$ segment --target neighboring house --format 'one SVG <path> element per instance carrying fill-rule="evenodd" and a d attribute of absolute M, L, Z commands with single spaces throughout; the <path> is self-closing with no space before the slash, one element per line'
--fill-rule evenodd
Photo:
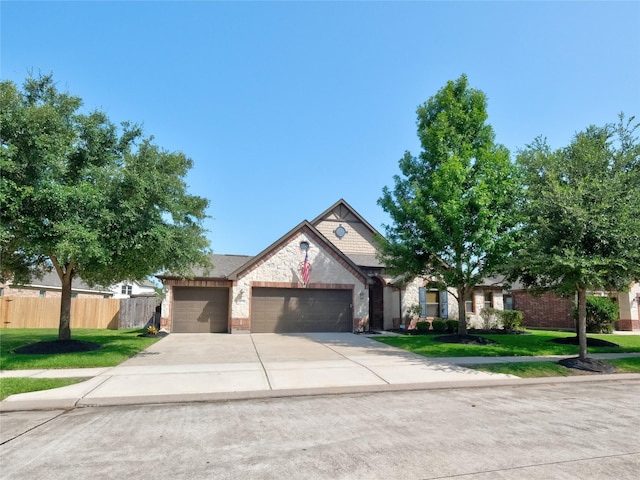
<path fill-rule="evenodd" d="M 524 315 L 524 322 L 527 327 L 575 330 L 575 323 L 573 313 L 575 297 L 561 297 L 550 292 L 546 292 L 541 295 L 534 295 L 519 286 L 515 286 L 509 294 L 513 299 L 513 309 L 522 311 Z M 619 306 L 619 318 L 615 325 L 616 330 L 625 331 L 640 331 L 640 283 L 633 283 L 628 292 L 609 293 L 605 292 L 592 292 L 591 294 L 611 297 Z"/>
<path fill-rule="evenodd" d="M 123 298 L 146 297 L 152 297 L 156 296 L 156 292 L 155 285 L 148 281 L 139 282 L 137 281 L 123 281 L 109 287 L 109 289 L 113 294 L 113 298 Z"/>
<path fill-rule="evenodd" d="M 421 305 L 425 317 L 457 317 L 457 303 L 451 293 L 426 289 L 424 280 L 418 278 L 404 284 L 386 274 L 376 255 L 377 250 L 374 238 L 379 233 L 344 200 L 340 200 L 313 220 L 302 222 L 256 256 L 212 255 L 213 268 L 207 272 L 199 270 L 192 279 L 183 279 L 168 273 L 157 276 L 163 282 L 165 294 L 162 305 L 161 325 L 173 332 L 265 332 L 358 331 L 371 329 L 391 329 L 404 323 L 409 307 Z M 309 265 L 308 282 L 305 282 L 305 262 Z"/>
<path fill-rule="evenodd" d="M 29 297 L 40 297 L 53 298 L 61 296 L 61 282 L 58 275 L 54 270 L 45 274 L 39 279 L 32 279 L 31 283 L 24 285 L 15 285 L 10 282 L 4 283 L 0 283 L 0 296 Z M 81 278 L 74 278 L 72 285 L 72 298 L 81 297 L 98 297 L 109 298 L 113 297 L 113 292 L 106 287 L 98 286 L 89 286 Z"/>

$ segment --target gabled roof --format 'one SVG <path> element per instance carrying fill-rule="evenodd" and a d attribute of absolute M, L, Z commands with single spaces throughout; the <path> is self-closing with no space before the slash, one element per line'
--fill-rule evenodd
<path fill-rule="evenodd" d="M 293 237 L 298 235 L 303 232 L 320 244 L 333 256 L 342 261 L 345 268 L 351 270 L 355 275 L 360 276 L 364 284 L 369 283 L 369 278 L 351 259 L 344 254 L 333 244 L 328 240 L 309 222 L 305 220 L 257 255 L 229 274 L 227 278 L 231 280 L 236 280 L 266 260 L 271 255 L 290 242 Z"/>
<path fill-rule="evenodd" d="M 240 267 L 254 258 L 253 256 L 237 255 L 211 254 L 209 257 L 213 266 L 207 269 L 200 267 L 194 268 L 194 278 L 208 278 L 227 279 L 229 275 Z M 170 272 L 166 272 L 156 276 L 160 279 L 169 278 L 180 278 L 180 276 Z"/>
<path fill-rule="evenodd" d="M 372 225 L 368 222 L 352 207 L 343 199 L 339 199 L 338 201 L 319 215 L 313 220 L 310 223 L 315 226 L 325 217 L 333 211 L 338 207 L 342 207 L 349 211 L 353 215 L 374 234 L 382 236 Z"/>

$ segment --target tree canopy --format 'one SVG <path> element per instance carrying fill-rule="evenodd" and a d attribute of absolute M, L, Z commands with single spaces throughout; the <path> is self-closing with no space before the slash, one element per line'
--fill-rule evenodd
<path fill-rule="evenodd" d="M 467 77 L 463 74 L 458 80 L 450 82 L 417 109 L 417 131 L 422 150 L 417 157 L 406 151 L 399 163 L 401 174 L 394 176 L 394 190 L 385 187 L 378 203 L 390 215 L 393 224 L 385 226 L 386 238 L 380 242 L 382 259 L 392 272 L 409 276 L 423 276 L 434 286 L 441 288 L 454 287 L 457 292 L 459 312 L 459 333 L 466 333 L 465 296 L 484 279 L 495 273 L 498 267 L 503 266 L 511 250 L 514 221 L 512 213 L 519 190 L 519 182 L 508 151 L 504 146 L 495 143 L 495 136 L 491 125 L 487 123 L 487 99 L 482 91 L 469 87 Z"/>
<path fill-rule="evenodd" d="M 522 172 L 525 196 L 519 245 L 512 260 L 510 276 L 530 287 L 549 289 L 563 295 L 578 294 L 578 335 L 580 343 L 580 358 L 586 358 L 586 291 L 626 291 L 631 282 L 640 280 L 640 144 L 635 134 L 638 125 L 621 115 L 618 124 L 610 124 L 603 127 L 591 126 L 575 135 L 570 144 L 564 148 L 552 150 L 544 139 L 538 138 L 518 154 L 517 162 Z"/>
<path fill-rule="evenodd" d="M 50 74 L 24 80 L 22 90 L 11 81 L 0 82 L 0 273 L 18 283 L 25 283 L 48 269 L 55 269 L 62 282 L 62 299 L 59 339 L 70 339 L 70 302 L 72 279 L 78 276 L 91 284 L 109 285 L 122 280 L 140 280 L 161 270 L 169 270 L 187 275 L 195 265 L 207 265 L 208 242 L 202 223 L 206 216 L 208 200 L 188 193 L 185 178 L 193 162 L 182 153 L 166 151 L 153 143 L 153 137 L 144 137 L 140 127 L 126 122 L 117 128 L 100 110 L 84 111 L 81 98 L 58 90 Z"/>

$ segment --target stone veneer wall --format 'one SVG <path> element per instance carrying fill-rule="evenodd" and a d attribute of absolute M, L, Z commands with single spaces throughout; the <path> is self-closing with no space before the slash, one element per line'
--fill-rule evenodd
<path fill-rule="evenodd" d="M 283 247 L 269 255 L 235 282 L 232 288 L 231 300 L 231 332 L 249 332 L 250 324 L 251 290 L 253 286 L 266 286 L 296 288 L 303 288 L 299 267 L 304 260 L 304 253 L 300 248 L 300 242 L 305 241 L 309 242 L 308 258 L 311 265 L 310 282 L 309 288 L 348 288 L 353 290 L 353 311 L 354 329 L 368 322 L 368 312 L 369 302 L 368 289 L 359 276 L 350 271 L 346 262 L 339 260 L 335 255 L 328 251 L 315 239 L 305 233 L 295 235 Z"/>
<path fill-rule="evenodd" d="M 409 308 L 414 305 L 419 304 L 419 288 L 423 286 L 425 282 L 422 277 L 416 277 L 415 279 L 403 287 L 400 296 L 397 288 L 385 287 L 385 295 L 384 299 L 385 305 L 385 329 L 397 328 L 403 323 Z M 448 318 L 453 319 L 458 319 L 458 312 L 457 299 L 455 298 L 453 289 L 447 290 L 448 314 Z M 400 309 L 399 300 L 402 304 Z"/>
<path fill-rule="evenodd" d="M 623 292 L 618 294 L 619 314 L 619 319 L 616 323 L 615 326 L 617 330 L 628 331 L 640 331 L 640 283 L 636 283 L 631 285 L 629 292 Z"/>
<path fill-rule="evenodd" d="M 484 297 L 485 293 L 492 292 L 492 308 L 499 310 L 504 310 L 504 303 L 503 292 L 495 290 L 483 288 L 475 288 L 472 295 L 473 301 L 473 312 L 465 312 L 468 320 L 467 328 L 483 328 L 483 321 L 480 315 L 480 313 L 484 307 L 485 298 Z"/>
<path fill-rule="evenodd" d="M 163 297 L 161 303 L 161 309 L 160 328 L 164 328 L 171 332 L 171 322 L 172 314 L 171 310 L 173 294 L 173 288 L 164 286 L 163 291 Z"/>

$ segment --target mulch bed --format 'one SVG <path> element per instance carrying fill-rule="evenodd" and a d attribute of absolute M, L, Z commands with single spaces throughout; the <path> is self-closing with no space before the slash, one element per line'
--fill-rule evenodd
<path fill-rule="evenodd" d="M 55 354 L 74 353 L 94 351 L 99 349 L 103 346 L 97 343 L 77 340 L 54 340 L 34 343 L 17 348 L 12 352 L 19 354 L 41 355 L 50 354 Z"/>
<path fill-rule="evenodd" d="M 527 331 L 521 330 L 517 330 L 493 329 L 482 329 L 472 328 L 467 330 L 469 334 L 480 334 L 503 335 L 529 335 L 532 333 Z"/>
<path fill-rule="evenodd" d="M 594 338 L 587 337 L 587 347 L 619 347 L 619 345 L 608 341 Z M 555 338 L 549 341 L 560 344 L 573 345 L 578 345 L 579 341 L 577 336 L 570 336 L 572 337 L 560 338 Z"/>
<path fill-rule="evenodd" d="M 165 337 L 170 334 L 166 332 L 158 332 L 157 334 L 147 333 L 143 333 L 138 335 L 138 337 L 155 338 L 159 337 L 161 338 Z"/>
<path fill-rule="evenodd" d="M 577 357 L 575 358 L 571 358 L 559 360 L 558 363 L 564 367 L 586 371 L 600 373 L 615 373 L 616 369 L 614 366 L 598 359 L 590 358 L 581 359 Z"/>
<path fill-rule="evenodd" d="M 435 336 L 434 341 L 445 343 L 470 344 L 477 345 L 483 345 L 496 344 L 497 342 L 483 337 L 472 335 L 467 335 L 454 334 L 450 335 L 447 335 L 436 337 Z"/>

